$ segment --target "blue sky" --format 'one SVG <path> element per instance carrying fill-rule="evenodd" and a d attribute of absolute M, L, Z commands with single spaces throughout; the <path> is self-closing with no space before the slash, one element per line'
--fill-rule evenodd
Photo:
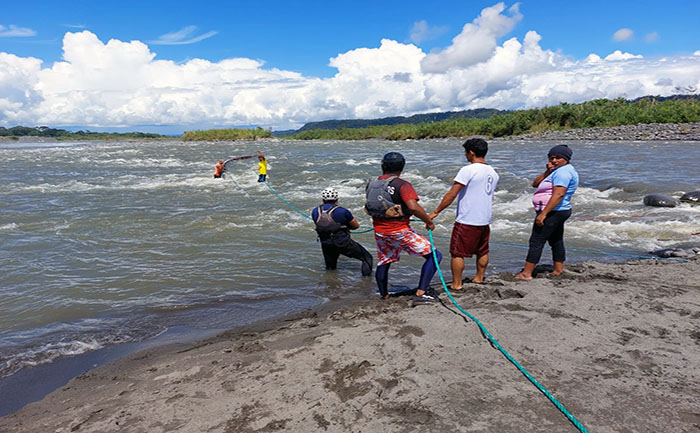
<path fill-rule="evenodd" d="M 17 122 L 78 124 L 92 126 L 129 128 L 142 125 L 232 126 L 296 127 L 305 122 L 327 118 L 376 117 L 469 108 L 488 103 L 495 108 L 522 108 L 560 102 L 577 102 L 595 97 L 637 96 L 640 91 L 672 92 L 673 88 L 694 88 L 700 60 L 700 2 L 683 1 L 493 2 L 356 1 L 351 3 L 311 1 L 195 2 L 159 1 L 75 1 L 5 2 L 0 20 L 0 52 L 11 56 L 0 62 L 0 126 Z M 124 64 L 123 75 L 150 69 L 136 87 L 108 75 L 86 88 L 78 81 L 71 84 L 71 77 L 99 75 L 87 63 L 90 56 L 104 56 L 104 64 L 113 70 Z M 571 76 L 581 73 L 622 80 L 621 66 L 638 80 L 638 85 L 624 85 L 593 89 L 588 82 L 585 92 L 576 92 Z M 351 96 L 361 88 L 379 87 L 390 77 L 423 85 L 396 87 L 402 97 L 382 96 L 368 105 Z M 512 39 L 523 45 L 518 56 L 514 47 L 512 57 L 525 71 L 511 70 L 512 77 L 467 82 L 467 74 L 497 75 L 510 61 L 497 53 Z M 167 69 L 169 91 L 198 92 L 190 101 L 201 107 L 193 112 L 189 107 L 172 109 L 185 101 L 173 95 L 163 96 L 163 87 L 153 75 L 153 70 L 164 71 L 158 60 L 172 63 Z M 277 89 L 284 99 L 293 91 L 293 106 L 307 103 L 303 110 L 284 106 L 260 89 L 251 90 L 253 82 Z M 203 78 L 208 72 L 197 60 L 209 61 L 220 74 L 207 78 L 195 88 L 184 89 L 193 66 Z M 110 99 L 110 93 L 121 88 L 135 98 L 146 97 L 141 105 Z M 229 67 L 227 59 L 247 59 L 257 63 L 243 67 L 250 73 L 240 74 L 241 66 Z M 590 54 L 616 64 L 608 71 L 602 63 L 593 65 Z M 68 108 L 54 98 L 69 94 L 75 107 Z M 559 88 L 544 87 L 543 81 L 563 79 Z M 109 40 L 142 45 L 107 47 Z M 464 33 L 462 45 L 454 41 L 470 23 L 473 31 Z M 531 33 L 529 46 L 536 45 L 537 50 L 526 53 L 526 34 Z M 659 59 L 678 60 L 673 68 L 658 63 Z M 426 61 L 422 58 L 441 51 L 447 54 Z M 476 45 L 485 47 L 483 53 L 468 53 Z M 82 35 L 67 45 L 66 34 Z M 58 107 L 66 114 L 62 117 L 49 114 Z M 17 83 L 17 63 L 22 71 L 23 82 Z M 143 106 L 155 104 L 160 108 L 150 113 Z M 418 101 L 411 92 L 423 92 L 424 100 Z M 248 112 L 239 107 L 244 102 L 252 107 Z M 41 60 L 39 65 L 29 63 L 29 57 Z M 393 41 L 399 46 L 382 45 L 382 41 Z M 63 56 L 66 46 L 71 52 L 68 60 Z M 478 20 L 486 10 L 489 17 Z M 388 61 L 377 69 L 376 62 Z M 620 54 L 606 59 L 617 50 Z"/>

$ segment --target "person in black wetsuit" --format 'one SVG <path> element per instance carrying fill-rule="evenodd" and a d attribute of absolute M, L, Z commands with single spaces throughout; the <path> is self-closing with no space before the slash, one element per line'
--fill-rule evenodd
<path fill-rule="evenodd" d="M 338 193 L 334 188 L 325 188 L 322 193 L 323 204 L 313 209 L 311 214 L 320 240 L 326 268 L 328 270 L 336 270 L 339 254 L 362 261 L 361 271 L 363 276 L 370 276 L 373 264 L 373 257 L 365 248 L 350 237 L 350 231 L 359 228 L 359 224 L 350 211 L 337 205 Z"/>

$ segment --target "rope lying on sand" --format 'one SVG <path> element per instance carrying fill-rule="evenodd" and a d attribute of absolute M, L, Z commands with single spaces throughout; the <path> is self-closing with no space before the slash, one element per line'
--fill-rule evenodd
<path fill-rule="evenodd" d="M 498 342 L 478 320 L 478 319 L 462 308 L 455 300 L 448 289 L 441 271 L 439 265 L 433 240 L 432 230 L 428 230 L 432 250 L 432 254 L 443 288 L 451 301 L 459 310 L 477 324 L 481 332 L 490 343 L 494 347 L 500 351 L 517 369 L 551 401 L 569 420 L 581 433 L 588 433 L 588 431 L 561 403 L 512 357 Z"/>

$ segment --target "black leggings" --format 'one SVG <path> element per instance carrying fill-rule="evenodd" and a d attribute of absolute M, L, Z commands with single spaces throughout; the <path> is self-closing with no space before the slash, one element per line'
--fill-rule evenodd
<path fill-rule="evenodd" d="M 565 221 L 572 215 L 570 210 L 552 211 L 547 215 L 542 226 L 538 226 L 537 224 L 533 224 L 532 233 L 529 240 L 529 248 L 526 260 L 528 262 L 537 264 L 541 258 L 543 247 L 548 242 L 552 250 L 553 262 L 564 262 L 566 258 L 565 249 L 563 239 Z"/>
<path fill-rule="evenodd" d="M 422 256 L 426 260 L 421 268 L 421 272 L 417 289 L 427 291 L 430 287 L 430 282 L 437 271 L 437 267 L 434 261 L 433 252 Z M 388 294 L 388 273 L 392 261 L 376 267 L 375 278 L 377 282 L 378 288 L 381 296 L 384 297 Z M 434 250 L 438 263 L 440 263 L 443 255 L 436 249 Z"/>
<path fill-rule="evenodd" d="M 348 239 L 347 241 L 337 244 L 327 243 L 321 243 L 326 269 L 331 270 L 336 269 L 338 259 L 341 254 L 348 257 L 360 260 L 362 263 L 361 271 L 363 276 L 370 276 L 373 263 L 373 257 L 364 247 L 352 239 Z"/>

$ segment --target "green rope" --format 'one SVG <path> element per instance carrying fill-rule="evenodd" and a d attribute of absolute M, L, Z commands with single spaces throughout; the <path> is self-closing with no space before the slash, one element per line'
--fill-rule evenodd
<path fill-rule="evenodd" d="M 298 213 L 304 217 L 310 220 L 314 220 L 310 216 L 302 212 L 291 204 L 286 200 L 279 195 L 269 184 L 267 181 L 261 182 L 266 185 L 270 190 L 276 196 L 283 202 L 293 209 Z"/>
<path fill-rule="evenodd" d="M 441 282 L 446 293 L 454 305 L 463 313 L 477 324 L 483 334 L 493 346 L 499 350 L 522 374 L 546 396 L 569 420 L 581 433 L 589 433 L 587 429 L 547 390 L 528 372 L 508 353 L 488 331 L 478 320 L 478 319 L 463 309 L 455 300 L 452 296 L 446 284 L 439 265 L 433 240 L 432 230 L 428 230 L 431 245 L 433 253 L 433 258 L 436 265 Z"/>
<path fill-rule="evenodd" d="M 227 177 L 225 178 L 230 178 L 234 185 L 241 191 L 242 191 L 245 196 L 252 201 L 253 201 L 252 197 L 250 196 L 246 190 L 242 188 L 240 184 L 234 179 L 233 175 L 230 175 L 226 176 L 228 170 L 224 170 L 223 176 Z"/>
<path fill-rule="evenodd" d="M 295 207 L 282 197 L 270 186 L 268 182 L 264 181 L 266 182 L 263 182 L 270 190 L 278 198 L 301 215 L 308 219 L 313 221 L 313 219 L 308 215 L 302 212 Z M 357 231 L 353 231 L 353 233 L 366 233 L 374 230 L 372 226 L 370 228 L 363 230 Z"/>

